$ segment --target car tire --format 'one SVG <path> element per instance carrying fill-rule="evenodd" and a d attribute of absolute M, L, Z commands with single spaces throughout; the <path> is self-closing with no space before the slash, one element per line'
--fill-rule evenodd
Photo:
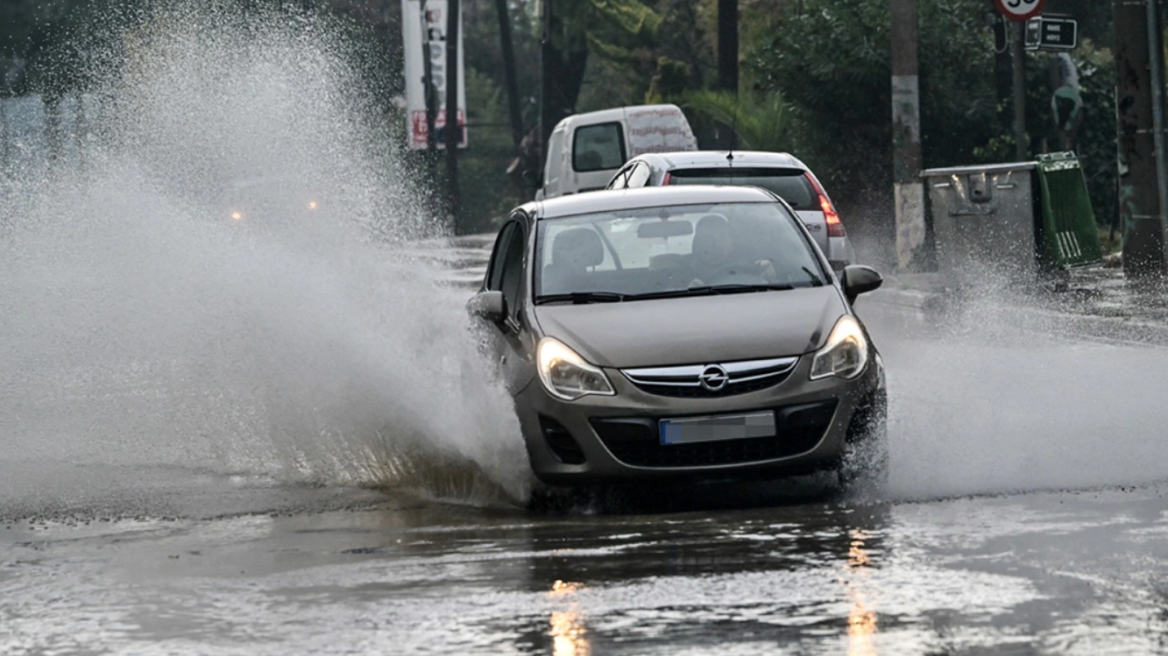
<path fill-rule="evenodd" d="M 887 396 L 883 390 L 878 390 L 866 399 L 855 412 L 848 431 L 844 453 L 837 471 L 840 486 L 845 492 L 879 496 L 885 490 L 888 480 L 890 460 L 887 431 Z"/>

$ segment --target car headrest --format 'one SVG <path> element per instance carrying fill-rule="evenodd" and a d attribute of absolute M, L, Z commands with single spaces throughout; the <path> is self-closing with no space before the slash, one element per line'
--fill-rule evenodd
<path fill-rule="evenodd" d="M 718 230 L 729 232 L 730 225 L 726 217 L 720 214 L 708 214 L 699 219 L 695 227 L 695 232 L 706 232 Z"/>
<path fill-rule="evenodd" d="M 557 235 L 553 243 L 552 256 L 552 263 L 558 265 L 581 267 L 589 267 L 601 264 L 604 259 L 603 245 L 597 232 L 590 228 L 573 228 L 564 231 Z"/>

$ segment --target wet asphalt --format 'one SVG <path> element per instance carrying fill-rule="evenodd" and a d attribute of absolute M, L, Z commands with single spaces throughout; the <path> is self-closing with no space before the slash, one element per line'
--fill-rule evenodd
<path fill-rule="evenodd" d="M 285 654 L 931 654 L 1123 654 L 1168 652 L 1168 449 L 1155 400 L 1166 387 L 1163 350 L 1091 334 L 1078 339 L 1057 323 L 1013 331 L 1014 316 L 983 307 L 941 317 L 898 305 L 879 293 L 859 306 L 886 358 L 893 401 L 892 482 L 882 497 L 843 497 L 829 476 L 751 485 L 590 491 L 528 506 L 498 500 L 436 499 L 424 489 L 375 490 L 293 485 L 247 476 L 162 467 L 97 468 L 73 462 L 0 468 L 0 653 Z M 64 499 L 48 479 L 76 481 Z"/>

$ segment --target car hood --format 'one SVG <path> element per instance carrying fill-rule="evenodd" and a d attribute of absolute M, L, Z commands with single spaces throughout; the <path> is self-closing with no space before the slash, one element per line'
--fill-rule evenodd
<path fill-rule="evenodd" d="M 835 321 L 847 311 L 842 299 L 833 285 L 814 288 L 581 305 L 543 305 L 535 308 L 536 318 L 544 335 L 561 340 L 590 362 L 601 366 L 620 368 L 732 361 L 798 355 L 812 351 L 822 344 Z"/>

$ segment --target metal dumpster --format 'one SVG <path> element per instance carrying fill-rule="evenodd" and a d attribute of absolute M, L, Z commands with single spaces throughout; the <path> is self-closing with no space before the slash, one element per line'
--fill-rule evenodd
<path fill-rule="evenodd" d="M 939 270 L 960 277 L 1034 279 L 1037 275 L 1100 262 L 1102 258 L 1097 229 L 1081 166 L 1074 153 L 1040 154 L 1037 161 L 925 170 L 921 174 L 927 187 Z"/>
<path fill-rule="evenodd" d="M 1038 271 L 1037 251 L 1038 241 L 1034 219 L 1036 162 L 1015 163 L 933 169 L 921 172 L 927 188 L 931 212 L 938 267 L 944 273 L 980 277 L 999 275 L 1010 277 L 1033 277 Z"/>
<path fill-rule="evenodd" d="M 1102 250 L 1083 171 L 1079 162 L 1072 152 L 1039 155 L 1037 165 L 1040 194 L 1041 220 L 1037 224 L 1037 234 L 1040 247 L 1040 265 L 1046 268 L 1069 268 L 1099 263 L 1102 259 Z"/>

